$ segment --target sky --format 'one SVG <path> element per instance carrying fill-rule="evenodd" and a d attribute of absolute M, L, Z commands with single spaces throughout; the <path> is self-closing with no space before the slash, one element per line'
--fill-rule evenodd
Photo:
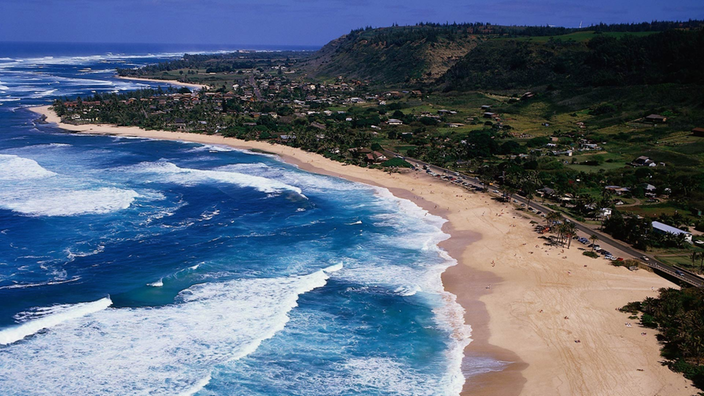
<path fill-rule="evenodd" d="M 704 0 L 433 0 L 160 0 L 0 0 L 0 41 L 138 43 L 285 45 L 320 46 L 356 28 L 414 24 L 420 22 L 487 22 L 505 25 L 550 25 L 577 27 L 581 24 L 636 22 L 663 20 L 704 19 Z"/>

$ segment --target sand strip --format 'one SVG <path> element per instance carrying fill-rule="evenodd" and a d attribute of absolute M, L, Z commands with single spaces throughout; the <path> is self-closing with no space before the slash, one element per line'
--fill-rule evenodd
<path fill-rule="evenodd" d="M 341 164 L 318 155 L 282 145 L 196 134 L 161 131 L 146 131 L 138 128 L 103 125 L 65 125 L 45 106 L 31 110 L 47 116 L 46 120 L 70 131 L 216 144 L 273 153 L 303 169 L 387 188 L 396 196 L 408 199 L 435 214 L 448 219 L 444 229 L 452 237 L 441 245 L 460 265 L 447 269 L 442 278 L 446 289 L 458 296 L 458 300 L 466 310 L 465 321 L 471 325 L 473 340 L 465 350 L 464 372 L 469 374 L 478 360 L 489 357 L 505 362 L 503 370 L 472 376 L 466 383 L 462 395 L 693 395 L 696 390 L 683 377 L 662 366 L 654 330 L 639 328 L 636 321 L 615 309 L 629 302 L 656 295 L 659 287 L 675 287 L 672 283 L 644 270 L 633 272 L 609 265 L 606 260 L 582 256 L 583 244 L 573 243 L 571 249 L 545 246 L 530 221 L 543 222 L 509 205 L 492 201 L 488 195 L 469 192 L 419 172 L 389 174 L 382 171 Z"/>
<path fill-rule="evenodd" d="M 166 80 L 152 79 L 135 77 L 117 76 L 116 74 L 115 78 L 126 80 L 138 81 L 156 83 L 160 84 L 178 86 L 185 87 L 189 88 L 193 90 L 198 90 L 207 89 L 208 87 L 207 85 L 182 82 L 174 80 Z"/>

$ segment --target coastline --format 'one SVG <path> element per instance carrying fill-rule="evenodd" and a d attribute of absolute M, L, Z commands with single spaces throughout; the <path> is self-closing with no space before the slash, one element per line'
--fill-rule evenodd
<path fill-rule="evenodd" d="M 172 85 L 177 86 L 185 87 L 197 90 L 207 89 L 208 87 L 207 85 L 190 83 L 181 82 L 174 80 L 162 80 L 145 78 L 135 77 L 129 77 L 116 75 L 115 78 L 125 80 L 137 81 L 157 83 Z"/>
<path fill-rule="evenodd" d="M 46 116 L 46 121 L 73 132 L 117 135 L 224 145 L 273 153 L 304 170 L 343 178 L 389 189 L 397 197 L 410 200 L 432 213 L 448 220 L 442 229 L 452 237 L 439 245 L 459 263 L 443 272 L 442 280 L 446 290 L 455 295 L 465 311 L 465 322 L 472 326 L 472 341 L 465 349 L 465 360 L 488 356 L 507 363 L 502 370 L 473 376 L 466 382 L 462 395 L 536 395 L 540 394 L 625 395 L 638 394 L 689 395 L 696 391 L 684 378 L 659 364 L 659 348 L 653 331 L 626 327 L 627 315 L 613 310 L 628 302 L 656 295 L 658 287 L 674 287 L 671 283 L 645 271 L 630 272 L 584 256 L 574 245 L 569 249 L 543 247 L 527 216 L 508 205 L 492 201 L 488 195 L 472 193 L 419 172 L 397 174 L 346 165 L 292 147 L 197 134 L 162 131 L 148 131 L 133 127 L 117 127 L 109 125 L 63 125 L 55 114 L 45 106 L 29 110 Z"/>

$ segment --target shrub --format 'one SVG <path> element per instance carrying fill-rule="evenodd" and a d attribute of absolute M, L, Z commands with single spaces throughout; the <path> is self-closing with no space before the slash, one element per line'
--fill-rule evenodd
<path fill-rule="evenodd" d="M 586 251 L 582 253 L 584 254 L 583 255 L 590 257 L 595 259 L 599 257 L 599 255 L 595 252 L 590 251 Z"/>
<path fill-rule="evenodd" d="M 386 161 L 381 164 L 384 167 L 401 167 L 410 168 L 411 164 L 400 158 L 393 158 L 391 159 Z"/>

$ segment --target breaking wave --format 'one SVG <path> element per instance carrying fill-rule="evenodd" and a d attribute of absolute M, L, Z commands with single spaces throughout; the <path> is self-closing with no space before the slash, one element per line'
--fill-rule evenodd
<path fill-rule="evenodd" d="M 296 307 L 299 296 L 312 290 L 325 286 L 330 273 L 341 268 L 337 265 L 308 275 L 263 279 L 249 279 L 195 285 L 180 293 L 175 304 L 156 308 L 108 308 L 110 300 L 106 299 L 62 309 L 60 313 L 29 321 L 17 327 L 0 333 L 5 344 L 12 344 L 0 349 L 0 372 L 5 394 L 12 395 L 32 394 L 45 395 L 91 394 L 97 395 L 134 394 L 167 395 L 192 393 L 206 386 L 215 365 L 247 356 L 257 349 L 261 343 L 284 328 L 289 319 L 288 313 Z M 44 334 L 36 332 L 49 328 Z M 32 334 L 31 338 L 16 342 Z"/>

